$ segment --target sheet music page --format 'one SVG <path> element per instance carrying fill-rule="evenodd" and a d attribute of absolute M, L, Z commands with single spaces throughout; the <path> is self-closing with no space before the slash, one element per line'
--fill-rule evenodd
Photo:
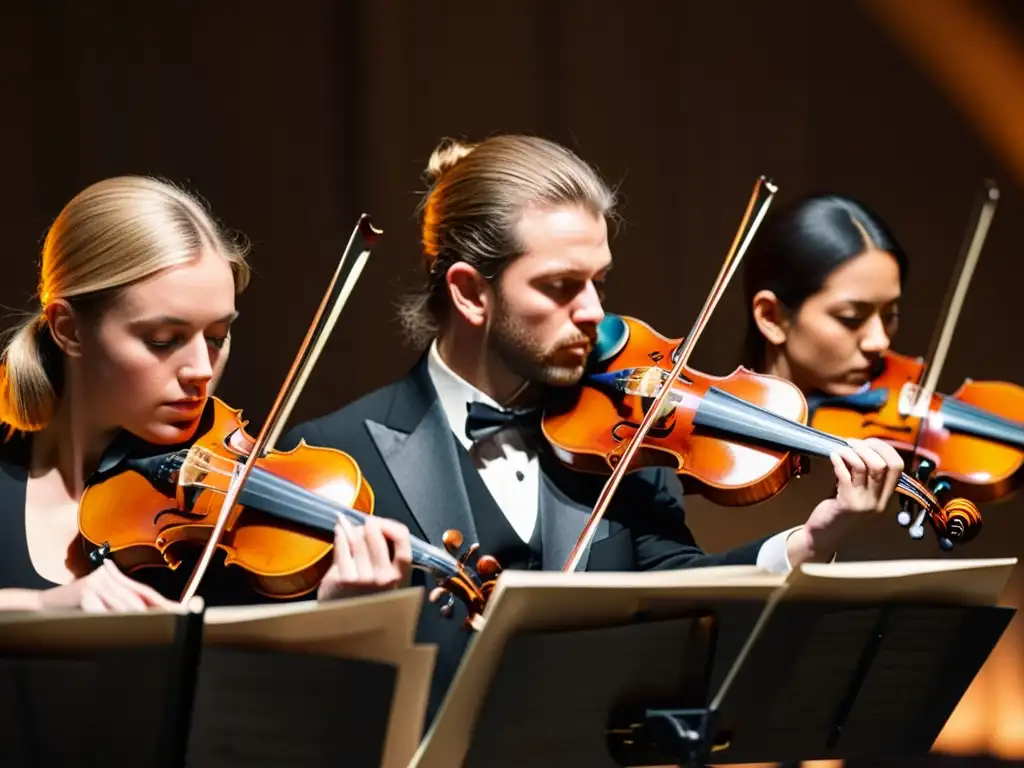
<path fill-rule="evenodd" d="M 789 575 L 787 600 L 809 597 L 829 597 L 866 600 L 897 599 L 931 600 L 961 604 L 996 604 L 1017 562 L 1017 558 L 965 559 L 935 559 L 821 563 L 807 563 Z"/>

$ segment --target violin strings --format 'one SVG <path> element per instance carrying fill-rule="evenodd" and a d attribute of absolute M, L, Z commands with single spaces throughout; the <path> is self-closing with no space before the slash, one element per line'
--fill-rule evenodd
<path fill-rule="evenodd" d="M 250 476 L 250 481 L 240 495 L 244 499 L 253 498 L 265 503 L 261 506 L 253 506 L 260 511 L 297 522 L 309 524 L 331 532 L 338 518 L 343 515 L 358 525 L 363 525 L 369 515 L 314 493 L 263 469 L 255 468 Z M 411 536 L 412 551 L 420 556 L 420 564 L 430 565 L 451 575 L 457 575 L 460 563 L 448 553 Z M 199 457 L 192 457 L 186 460 L 190 467 L 231 480 L 233 473 Z M 286 515 L 267 508 L 272 505 L 274 491 L 282 492 L 295 502 L 294 512 Z M 223 489 L 206 485 L 202 486 L 222 494 Z M 222 461 L 230 461 L 218 456 Z"/>
<path fill-rule="evenodd" d="M 943 401 L 940 412 L 944 419 L 944 428 L 977 437 L 999 440 L 1018 448 L 1024 448 L 1024 426 L 999 415 L 991 413 L 970 404 L 952 398 L 948 398 Z"/>
<path fill-rule="evenodd" d="M 709 387 L 694 416 L 693 425 L 733 434 L 759 443 L 764 442 L 786 449 L 815 453 L 821 458 L 828 458 L 834 446 L 849 445 L 848 441 L 798 422 L 792 422 L 768 409 L 745 400 L 717 387 Z M 930 518 L 942 506 L 931 492 L 919 481 L 905 473 L 901 473 L 897 486 L 920 505 Z"/>

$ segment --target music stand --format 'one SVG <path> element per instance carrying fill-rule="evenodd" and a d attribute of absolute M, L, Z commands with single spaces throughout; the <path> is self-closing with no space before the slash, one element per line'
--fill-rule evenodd
<path fill-rule="evenodd" d="M 408 589 L 327 603 L 307 602 L 208 610 L 198 673 L 193 721 L 188 752 L 188 768 L 255 766 L 405 768 L 421 736 L 436 648 L 415 645 L 415 631 L 423 601 L 423 588 Z"/>
<path fill-rule="evenodd" d="M 993 606 L 1016 559 L 984 561 L 920 561 L 806 566 L 787 577 L 738 566 L 643 574 L 576 574 L 513 572 L 492 599 L 487 625 L 466 655 L 438 716 L 412 764 L 417 768 L 448 766 L 565 766 L 693 765 L 857 757 L 899 757 L 925 753 L 1015 612 Z"/>
<path fill-rule="evenodd" d="M 197 598 L 179 613 L 164 611 L 133 614 L 86 614 L 82 613 L 10 614 L 0 616 L 0 740 L 5 746 L 4 765 L 13 768 L 128 765 L 144 768 L 183 768 L 192 708 L 192 697 L 203 626 L 203 602 Z"/>

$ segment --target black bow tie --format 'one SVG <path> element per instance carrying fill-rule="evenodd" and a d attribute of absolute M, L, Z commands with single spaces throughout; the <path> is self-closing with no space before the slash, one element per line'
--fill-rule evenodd
<path fill-rule="evenodd" d="M 508 427 L 533 428 L 539 425 L 542 413 L 540 408 L 506 410 L 494 407 L 482 402 L 472 402 L 467 404 L 466 436 L 474 442 L 487 438 Z"/>

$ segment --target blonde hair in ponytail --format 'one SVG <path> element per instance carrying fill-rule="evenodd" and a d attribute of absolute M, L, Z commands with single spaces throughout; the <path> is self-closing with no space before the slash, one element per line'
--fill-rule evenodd
<path fill-rule="evenodd" d="M 0 420 L 17 429 L 28 431 L 41 429 L 52 417 L 56 402 L 56 395 L 44 358 L 45 353 L 40 347 L 40 337 L 45 328 L 45 318 L 41 309 L 16 328 L 5 345 L 0 367 Z"/>
<path fill-rule="evenodd" d="M 233 269 L 237 291 L 243 291 L 249 280 L 246 243 L 220 227 L 199 199 L 167 181 L 141 176 L 122 176 L 99 181 L 76 195 L 62 210 L 47 233 L 43 246 L 39 285 L 40 308 L 7 338 L 0 353 L 0 420 L 13 430 L 36 431 L 46 426 L 53 417 L 61 393 L 63 366 L 59 349 L 50 335 L 43 311 L 48 303 L 63 299 L 81 309 L 97 309 L 116 296 L 117 291 L 167 268 L 189 262 L 207 248 L 229 261 Z"/>

